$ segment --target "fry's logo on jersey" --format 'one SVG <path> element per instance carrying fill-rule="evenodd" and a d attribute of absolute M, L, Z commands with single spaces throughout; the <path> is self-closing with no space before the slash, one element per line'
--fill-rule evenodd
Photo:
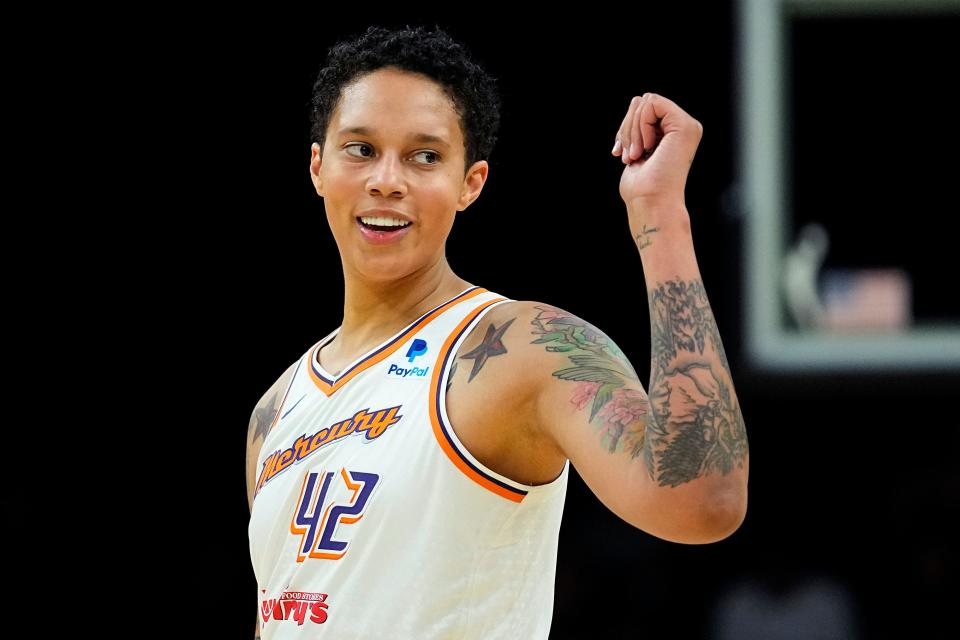
<path fill-rule="evenodd" d="M 296 559 L 299 564 L 308 558 L 338 560 L 346 555 L 350 542 L 332 539 L 335 533 L 350 534 L 341 527 L 338 533 L 338 525 L 351 525 L 361 520 L 368 505 L 372 494 L 380 478 L 379 474 L 351 471 L 341 468 L 338 474 L 334 471 L 312 472 L 306 474 L 290 525 L 290 532 L 301 539 Z"/>
<path fill-rule="evenodd" d="M 262 627 L 271 621 L 295 620 L 298 625 L 303 625 L 306 620 L 306 613 L 310 613 L 309 621 L 318 624 L 322 624 L 327 620 L 328 614 L 327 610 L 329 606 L 325 601 L 328 595 L 324 593 L 291 591 L 284 591 L 279 599 L 275 598 L 261 600 L 261 611 Z M 265 593 L 266 589 L 261 589 L 261 593 Z"/>
<path fill-rule="evenodd" d="M 351 418 L 321 429 L 310 436 L 302 435 L 298 437 L 291 447 L 273 452 L 264 462 L 257 484 L 256 493 L 260 491 L 264 485 L 277 475 L 322 447 L 354 434 L 363 433 L 367 442 L 374 440 L 380 436 L 390 427 L 398 423 L 403 416 L 397 414 L 402 405 L 398 405 L 371 412 L 367 409 L 361 409 Z"/>

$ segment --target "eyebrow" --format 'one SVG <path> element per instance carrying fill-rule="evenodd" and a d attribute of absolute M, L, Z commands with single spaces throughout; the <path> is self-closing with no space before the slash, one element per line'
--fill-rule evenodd
<path fill-rule="evenodd" d="M 445 139 L 435 135 L 424 133 L 416 133 L 410 137 L 417 142 L 436 144 L 450 147 Z M 350 127 L 342 129 L 337 135 L 341 136 L 349 133 L 368 136 L 375 136 L 375 131 L 370 128 L 362 126 Z"/>

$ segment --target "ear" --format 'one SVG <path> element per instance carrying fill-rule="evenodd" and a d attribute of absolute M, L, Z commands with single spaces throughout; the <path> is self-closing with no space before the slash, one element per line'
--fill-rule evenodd
<path fill-rule="evenodd" d="M 315 142 L 311 144 L 311 156 L 309 168 L 312 182 L 314 183 L 316 191 L 319 196 L 324 197 L 323 190 L 323 183 L 321 174 L 322 156 L 322 150 L 319 144 Z"/>
<path fill-rule="evenodd" d="M 457 203 L 458 208 L 458 212 L 464 210 L 474 201 L 478 198 L 488 176 L 489 166 L 486 160 L 481 160 L 474 163 L 466 175 L 461 189 L 461 193 Z"/>

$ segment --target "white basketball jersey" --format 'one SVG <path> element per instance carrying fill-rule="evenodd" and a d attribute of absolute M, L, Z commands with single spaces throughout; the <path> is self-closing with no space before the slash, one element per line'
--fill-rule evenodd
<path fill-rule="evenodd" d="M 552 618 L 558 537 L 569 472 L 569 459 L 559 477 L 544 486 L 523 485 L 491 470 L 478 461 L 459 440 L 446 412 L 446 387 L 457 348 L 488 310 L 511 300 L 479 287 L 471 287 L 423 316 L 334 376 L 321 367 L 317 352 L 335 336 L 339 328 L 308 350 L 296 367 L 275 420 L 259 453 L 257 486 L 249 527 L 250 554 L 259 589 L 261 638 L 524 639 L 547 638 Z"/>

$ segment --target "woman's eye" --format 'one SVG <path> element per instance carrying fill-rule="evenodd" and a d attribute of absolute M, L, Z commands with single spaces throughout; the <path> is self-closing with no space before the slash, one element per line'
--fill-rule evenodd
<path fill-rule="evenodd" d="M 434 162 L 428 162 L 425 164 L 435 164 L 439 161 L 439 157 L 437 153 L 430 151 L 422 151 L 415 154 L 416 155 L 420 155 L 425 154 L 429 156 L 434 156 Z"/>
<path fill-rule="evenodd" d="M 430 165 L 439 163 L 439 154 L 432 151 L 421 151 L 414 154 L 416 156 L 423 155 L 432 156 L 434 161 L 428 161 L 420 164 L 425 164 Z M 362 143 L 353 143 L 345 146 L 346 149 L 357 147 L 361 148 L 372 149 L 370 145 Z M 353 154 L 348 154 L 355 157 L 371 157 L 362 153 L 361 156 L 357 156 Z"/>
<path fill-rule="evenodd" d="M 344 148 L 349 149 L 355 147 L 360 147 L 370 149 L 370 146 L 366 144 L 356 143 L 352 144 L 349 144 Z M 364 157 L 368 157 L 366 156 L 361 156 Z"/>

